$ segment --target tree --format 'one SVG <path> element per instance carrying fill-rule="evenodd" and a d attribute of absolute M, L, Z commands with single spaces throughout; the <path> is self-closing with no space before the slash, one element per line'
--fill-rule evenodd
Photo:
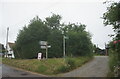
<path fill-rule="evenodd" d="M 62 17 L 60 15 L 52 14 L 52 16 L 51 17 L 47 17 L 45 23 L 52 29 L 59 29 L 60 27 L 60 21 Z"/>
<path fill-rule="evenodd" d="M 114 38 L 112 42 L 109 43 L 110 49 L 111 50 L 110 57 L 110 64 L 111 62 L 110 67 L 111 71 L 115 71 L 113 69 L 115 65 L 120 65 L 120 2 L 115 2 L 111 3 L 111 5 L 107 7 L 107 12 L 104 13 L 103 16 L 105 26 L 110 25 L 112 25 L 113 29 L 115 32 L 116 33 Z M 117 74 L 120 76 L 120 73 Z"/>
<path fill-rule="evenodd" d="M 0 44 L 0 52 L 5 53 L 5 48 L 3 44 Z"/>
<path fill-rule="evenodd" d="M 76 24 L 72 23 L 74 24 L 70 24 L 65 27 L 66 29 L 66 36 L 69 38 L 66 43 L 67 45 L 67 51 L 69 55 L 76 56 L 81 56 L 92 55 L 93 49 L 92 50 L 93 46 L 90 40 L 91 40 L 91 36 L 90 33 L 85 31 L 85 28 L 86 26 L 82 24 Z"/>
<path fill-rule="evenodd" d="M 112 40 L 115 41 L 119 41 L 120 39 L 120 2 L 115 2 L 111 3 L 111 5 L 107 7 L 107 13 L 106 11 L 103 15 L 104 23 L 107 27 L 107 25 L 112 25 L 113 29 L 116 33 L 116 35 L 114 39 Z M 116 52 L 119 52 L 120 51 L 120 47 L 119 49 L 120 46 L 120 43 L 116 43 Z M 118 55 L 119 57 L 120 58 L 120 54 Z M 111 45 L 111 47 L 112 47 L 112 46 Z M 119 59 L 119 60 L 120 60 L 120 59 Z"/>
<path fill-rule="evenodd" d="M 19 55 L 21 58 L 30 58 L 37 57 L 37 53 L 38 53 L 43 50 L 40 49 L 39 41 L 43 40 L 47 40 L 47 36 L 49 35 L 49 28 L 43 23 L 45 22 L 41 22 L 43 21 L 37 17 L 36 17 L 32 20 L 31 20 L 29 25 L 28 26 L 27 28 L 26 26 L 21 30 L 20 31 L 17 37 L 16 46 L 15 45 L 16 49 L 15 47 L 17 53 L 15 54 L 18 58 Z"/>
<path fill-rule="evenodd" d="M 51 46 L 50 50 L 49 48 L 48 51 L 48 57 L 50 58 L 57 57 L 63 57 L 63 36 L 62 32 L 64 31 L 64 35 L 69 37 L 68 41 L 67 39 L 66 41 L 66 45 L 67 51 L 66 49 L 67 55 L 68 56 L 70 56 L 70 54 L 74 56 L 81 56 L 90 55 L 92 51 L 92 48 L 91 37 L 90 33 L 85 31 L 85 25 L 81 24 L 78 25 L 73 23 L 74 24 L 62 24 L 60 23 L 61 19 L 61 16 L 59 15 L 54 14 L 51 16 L 46 18 L 45 21 L 42 21 L 38 16 L 32 19 L 28 25 L 28 26 L 23 27 L 22 31 L 21 29 L 17 37 L 16 45 L 15 45 L 14 49 L 16 53 L 15 52 L 15 56 L 22 58 L 33 58 L 37 57 L 37 53 L 42 52 L 44 57 L 45 55 L 45 50 L 41 49 L 39 43 L 39 41 L 47 41 L 49 46 L 50 44 Z"/>
<path fill-rule="evenodd" d="M 104 13 L 103 16 L 105 26 L 110 25 L 112 25 L 113 29 L 116 33 L 116 35 L 113 41 L 118 40 L 116 41 L 120 40 L 120 2 L 115 2 L 111 3 L 111 5 L 107 7 L 107 12 Z M 116 49 L 119 50 L 116 52 L 119 52 L 120 50 L 119 46 L 120 48 L 120 45 L 118 44 Z"/>
<path fill-rule="evenodd" d="M 62 57 L 62 36 L 60 26 L 61 28 L 60 20 L 61 22 L 61 16 L 56 14 L 52 14 L 52 16 L 48 17 L 46 17 L 45 23 L 48 27 L 49 29 L 50 27 L 50 32 L 48 37 L 48 41 L 52 47 L 49 49 L 49 57 Z"/>
<path fill-rule="evenodd" d="M 120 39 L 120 2 L 115 2 L 113 3 L 109 6 L 107 8 L 107 12 L 104 13 L 103 16 L 105 26 L 110 25 L 112 25 L 113 29 L 116 33 L 116 38 L 119 39 Z"/>

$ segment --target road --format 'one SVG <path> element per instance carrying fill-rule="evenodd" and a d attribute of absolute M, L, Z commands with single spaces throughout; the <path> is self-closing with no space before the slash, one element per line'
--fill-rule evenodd
<path fill-rule="evenodd" d="M 65 77 L 107 77 L 107 74 L 109 70 L 108 65 L 108 56 L 95 56 L 95 58 L 91 61 L 87 63 L 81 67 L 70 72 L 60 75 L 60 76 Z"/>
<path fill-rule="evenodd" d="M 42 75 L 31 72 L 20 69 L 12 67 L 2 64 L 2 77 L 44 77 L 46 76 Z"/>

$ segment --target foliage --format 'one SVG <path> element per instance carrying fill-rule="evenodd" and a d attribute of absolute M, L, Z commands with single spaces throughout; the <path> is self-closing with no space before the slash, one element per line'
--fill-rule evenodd
<path fill-rule="evenodd" d="M 0 52 L 5 53 L 6 50 L 5 49 L 4 45 L 2 44 L 0 44 Z"/>
<path fill-rule="evenodd" d="M 49 33 L 49 28 L 47 28 L 47 26 L 37 17 L 32 20 L 31 21 L 29 25 L 28 26 L 27 28 L 26 26 L 21 30 L 20 31 L 17 38 L 15 52 L 19 54 L 20 56 L 20 58 L 31 58 L 36 57 L 38 52 L 40 51 L 40 47 L 39 42 L 41 40 L 46 40 Z M 15 55 L 18 57 L 16 53 Z"/>
<path fill-rule="evenodd" d="M 114 66 L 118 65 L 117 64 L 117 62 L 114 62 L 118 60 L 118 56 L 117 58 L 118 54 L 117 53 L 111 50 L 109 50 L 110 54 L 110 61 L 109 62 L 110 68 L 113 72 L 114 70 Z M 115 55 L 115 53 L 116 53 L 116 54 Z"/>
<path fill-rule="evenodd" d="M 70 24 L 65 27 L 67 29 L 66 32 L 66 36 L 70 39 L 66 40 L 67 49 L 66 47 L 68 53 L 68 57 L 69 55 L 76 56 L 80 56 L 91 55 L 92 50 L 93 52 L 92 48 L 93 46 L 90 40 L 91 40 L 91 36 L 88 31 L 87 33 L 85 30 L 85 28 L 86 26 L 82 24 L 78 24 L 80 25 L 76 24 L 72 23 L 74 24 Z"/>
<path fill-rule="evenodd" d="M 113 29 L 115 32 L 115 37 L 112 39 L 114 40 L 109 43 L 110 50 L 111 54 L 110 52 L 110 68 L 113 73 L 113 66 L 118 65 L 120 65 L 120 41 L 119 43 L 120 37 L 120 2 L 114 2 L 110 4 L 111 5 L 107 7 L 107 13 L 106 11 L 103 15 L 104 23 L 107 27 L 107 25 L 112 25 Z"/>
<path fill-rule="evenodd" d="M 113 29 L 118 30 L 116 29 L 120 29 L 120 2 L 116 3 L 118 2 L 115 2 L 113 3 L 109 6 L 107 8 L 107 12 L 103 14 L 104 24 L 107 25 L 113 25 Z"/>
<path fill-rule="evenodd" d="M 63 57 L 63 35 L 69 38 L 70 39 L 66 39 L 66 55 L 69 56 L 81 56 L 92 55 L 92 48 L 93 46 L 91 42 L 91 36 L 89 32 L 85 31 L 85 27 L 87 27 L 83 24 L 77 24 L 73 23 L 67 24 L 61 24 L 60 21 L 63 18 L 59 15 L 53 14 L 52 16 L 48 17 L 46 17 L 45 21 L 43 21 L 37 16 L 30 21 L 30 23 L 21 30 L 20 31 L 17 37 L 17 39 L 15 47 L 14 46 L 15 56 L 18 58 L 36 58 L 38 52 L 42 52 L 43 53 L 43 57 L 45 57 L 45 50 L 41 49 L 39 43 L 41 41 L 47 41 L 49 46 L 50 44 L 52 48 L 48 49 L 48 57 L 50 58 L 54 57 L 56 58 Z M 61 33 L 64 32 L 64 34 Z"/>
<path fill-rule="evenodd" d="M 52 29 L 59 29 L 60 27 L 60 21 L 62 17 L 59 15 L 54 14 L 50 17 L 47 17 L 45 22 L 48 26 L 49 27 Z"/>

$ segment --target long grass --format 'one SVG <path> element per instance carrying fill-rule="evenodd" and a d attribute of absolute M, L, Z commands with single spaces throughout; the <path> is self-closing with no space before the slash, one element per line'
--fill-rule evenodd
<path fill-rule="evenodd" d="M 108 74 L 108 77 L 114 77 L 114 66 L 116 66 L 118 61 L 118 55 L 115 51 L 109 50 L 109 66 L 110 70 Z"/>
<path fill-rule="evenodd" d="M 66 59 L 62 58 L 58 58 L 44 59 L 40 60 L 34 59 L 8 59 L 4 58 L 2 61 L 3 63 L 9 65 L 23 69 L 30 71 L 35 72 L 42 74 L 49 75 L 53 75 L 61 73 L 67 72 L 76 68 L 79 67 L 84 64 L 88 61 L 92 59 L 91 57 L 78 57 L 76 58 L 64 58 Z M 71 64 L 73 63 L 74 65 Z"/>

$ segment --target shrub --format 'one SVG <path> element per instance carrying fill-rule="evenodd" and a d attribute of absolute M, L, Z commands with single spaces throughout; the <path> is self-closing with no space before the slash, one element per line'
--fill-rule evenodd
<path fill-rule="evenodd" d="M 113 71 L 114 71 L 114 66 L 117 65 L 117 59 L 118 61 L 117 54 L 117 53 L 112 51 L 111 49 L 110 54 L 109 62 L 110 70 Z"/>

